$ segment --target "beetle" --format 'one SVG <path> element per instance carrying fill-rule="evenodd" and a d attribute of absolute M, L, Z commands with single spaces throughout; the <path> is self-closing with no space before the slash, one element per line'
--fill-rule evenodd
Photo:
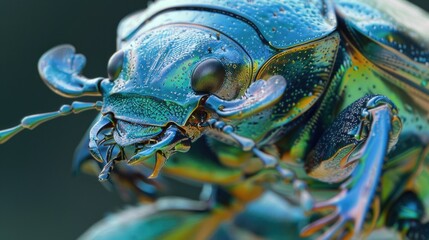
<path fill-rule="evenodd" d="M 106 181 L 111 174 L 115 185 L 133 186 L 135 175 L 146 184 L 157 186 L 154 181 L 146 179 L 156 177 L 164 165 L 165 184 L 174 186 L 181 177 L 191 182 L 211 184 L 217 189 L 211 194 L 222 210 L 214 211 L 212 206 L 203 207 L 193 202 L 182 209 L 172 204 L 165 209 L 161 206 L 159 212 L 200 210 L 206 213 L 201 218 L 217 218 L 220 222 L 237 214 L 250 202 L 257 201 L 268 191 L 285 198 L 295 198 L 281 190 L 292 185 L 302 206 L 315 212 L 326 207 L 338 210 L 304 229 L 303 236 L 327 228 L 321 238 L 330 238 L 339 234 L 358 235 L 364 223 L 365 212 L 373 218 L 383 220 L 379 213 L 396 215 L 390 224 L 411 236 L 424 229 L 422 209 L 419 197 L 412 192 L 422 188 L 418 181 L 414 184 L 426 158 L 427 118 L 427 34 L 390 13 L 398 6 L 405 9 L 405 15 L 418 17 L 421 22 L 427 22 L 427 15 L 397 0 L 392 8 L 383 9 L 372 0 L 362 3 L 353 1 L 275 2 L 239 1 L 235 3 L 211 1 L 179 1 L 175 3 L 160 2 L 123 20 L 118 29 L 118 52 L 113 55 L 108 66 L 109 78 L 88 79 L 80 74 L 85 62 L 83 55 L 75 54 L 72 46 L 64 45 L 48 51 L 39 61 L 39 71 L 47 86 L 65 97 L 78 97 L 86 95 L 102 95 L 103 102 L 66 104 L 57 112 L 25 117 L 20 125 L 1 132 L 2 143 L 23 129 L 32 128 L 50 119 L 89 109 L 102 111 L 83 142 L 90 148 L 81 148 L 76 165 L 83 164 L 88 153 L 101 163 L 100 180 Z M 332 188 L 332 183 L 342 183 L 335 188 L 340 192 L 328 200 L 317 200 L 313 207 L 308 188 Z M 412 217 L 404 220 L 399 209 L 405 208 L 409 201 L 417 207 Z M 147 188 L 137 188 L 147 200 L 155 194 Z M 385 183 L 384 178 L 393 174 L 402 178 Z M 154 170 L 148 173 L 145 167 L 137 165 L 153 166 Z M 204 231 L 196 236 L 209 236 L 210 231 Z M 182 228 L 168 230 L 172 236 Z M 323 185 L 307 176 L 329 183 Z M 213 157 L 202 154 L 213 150 Z M 381 181 L 383 186 L 381 192 L 376 191 Z M 347 225 L 348 221 L 354 221 L 354 228 Z M 218 224 L 209 222 L 214 231 Z M 143 216 L 157 217 L 157 212 Z M 227 195 L 227 202 L 218 195 Z M 325 226 L 334 221 L 333 227 Z M 165 195 L 175 195 L 166 191 Z"/>

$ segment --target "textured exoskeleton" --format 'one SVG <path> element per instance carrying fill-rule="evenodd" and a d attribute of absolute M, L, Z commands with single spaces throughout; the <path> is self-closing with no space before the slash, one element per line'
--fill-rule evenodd
<path fill-rule="evenodd" d="M 297 232 L 286 226 L 306 219 L 301 212 L 321 214 L 300 231 L 301 236 L 316 236 L 321 239 L 344 238 L 369 235 L 376 228 L 389 227 L 397 231 L 397 235 L 414 239 L 429 238 L 424 219 L 429 199 L 426 188 L 429 134 L 429 14 L 401 0 L 383 1 L 368 0 L 258 1 L 177 0 L 156 2 L 143 11 L 137 12 L 123 19 L 118 28 L 117 51 L 108 62 L 108 78 L 89 79 L 81 75 L 86 60 L 69 45 L 58 46 L 45 53 L 39 61 L 39 71 L 46 84 L 55 92 L 66 97 L 101 96 L 103 101 L 92 103 L 73 102 L 56 112 L 29 116 L 23 119 L 20 125 L 0 132 L 0 144 L 25 128 L 31 129 L 48 120 L 89 109 L 96 109 L 101 112 L 80 144 L 75 161 L 76 171 L 85 165 L 98 171 L 100 180 L 109 183 L 127 196 L 136 196 L 144 205 L 130 209 L 98 224 L 83 235 L 83 239 L 113 239 L 137 236 L 143 239 L 269 238 L 274 239 L 297 236 Z"/>

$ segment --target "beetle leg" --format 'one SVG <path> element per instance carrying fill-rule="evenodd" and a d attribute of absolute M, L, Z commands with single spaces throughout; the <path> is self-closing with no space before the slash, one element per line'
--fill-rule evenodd
<path fill-rule="evenodd" d="M 44 113 L 27 116 L 22 119 L 20 124 L 14 127 L 0 131 L 0 144 L 7 142 L 11 138 L 20 132 L 25 129 L 29 129 L 31 130 L 43 123 L 60 117 L 65 116 L 72 114 L 77 114 L 83 111 L 89 110 L 93 109 L 100 110 L 103 102 L 98 101 L 95 103 L 88 103 L 75 101 L 70 105 L 63 105 L 58 111 L 54 112 Z"/>
<path fill-rule="evenodd" d="M 340 135 L 344 139 L 330 139 L 332 144 L 339 141 L 352 142 L 345 147 L 340 148 L 337 152 L 329 161 L 329 163 L 322 162 L 316 167 L 310 165 L 309 175 L 327 181 L 341 181 L 347 177 L 348 172 L 352 172 L 350 178 L 342 184 L 340 193 L 331 199 L 322 202 L 316 203 L 313 209 L 315 211 L 319 211 L 327 209 L 333 209 L 339 215 L 334 224 L 328 229 L 326 234 L 322 238 L 335 235 L 344 229 L 347 223 L 352 222 L 354 227 L 348 231 L 352 234 L 357 234 L 361 231 L 365 217 L 371 206 L 377 198 L 376 193 L 380 178 L 382 169 L 387 152 L 395 144 L 401 128 L 401 124 L 397 114 L 396 108 L 390 100 L 383 96 L 376 96 L 371 98 L 365 97 L 355 102 L 350 108 L 343 111 L 337 120 L 327 132 L 325 136 L 331 136 L 331 134 Z M 338 130 L 343 131 L 336 124 L 346 124 L 350 125 L 356 122 L 358 115 L 353 120 L 349 118 L 347 123 L 343 123 L 345 116 L 349 117 L 359 109 L 366 101 L 366 105 L 363 109 L 359 127 L 361 135 L 354 131 L 349 132 L 352 136 L 346 141 L 343 133 L 335 132 Z M 302 236 L 308 236 L 326 226 L 332 217 L 327 216 L 313 223 L 306 227 L 302 232 Z M 330 141 L 322 138 L 320 144 L 328 145 L 325 141 Z M 377 211 L 374 211 L 374 218 L 378 217 Z M 353 138 L 360 140 L 354 142 Z"/>
<path fill-rule="evenodd" d="M 224 133 L 229 136 L 235 141 L 239 144 L 243 151 L 252 151 L 255 155 L 259 157 L 263 163 L 265 167 L 274 167 L 278 164 L 278 160 L 274 157 L 263 152 L 257 148 L 255 143 L 253 140 L 239 135 L 234 132 L 234 128 L 230 125 L 225 124 L 225 122 L 216 120 L 217 119 L 210 119 L 205 123 L 207 124 L 202 124 L 203 128 L 205 126 L 209 126 L 215 129 Z"/>
<path fill-rule="evenodd" d="M 293 184 L 293 188 L 297 193 L 299 197 L 301 206 L 306 211 L 311 209 L 313 205 L 313 200 L 308 190 L 306 183 L 298 179 L 293 171 L 289 169 L 285 166 L 280 164 L 278 158 L 274 156 L 261 151 L 253 140 L 249 138 L 243 137 L 235 133 L 234 132 L 234 128 L 230 125 L 225 124 L 223 121 L 218 121 L 215 119 L 210 119 L 202 126 L 209 126 L 222 132 L 229 136 L 237 142 L 241 147 L 243 151 L 251 151 L 260 159 L 262 163 L 265 168 L 269 168 L 276 169 L 279 174 L 284 180 Z"/>

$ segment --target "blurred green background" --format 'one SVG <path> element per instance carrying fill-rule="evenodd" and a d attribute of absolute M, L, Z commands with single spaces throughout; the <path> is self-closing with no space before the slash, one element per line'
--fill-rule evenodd
<path fill-rule="evenodd" d="M 34 130 L 24 132 L 0 147 L 0 239 L 75 239 L 92 224 L 103 217 L 106 213 L 120 210 L 124 205 L 115 193 L 110 193 L 101 186 L 95 177 L 83 176 L 73 177 L 71 173 L 71 160 L 75 148 L 96 114 L 95 112 L 87 112 L 82 114 L 66 117 L 41 126 Z M 24 115 L 56 110 L 61 104 L 70 103 L 72 99 L 65 99 L 55 94 L 46 87 L 39 78 L 37 71 L 37 62 L 40 56 L 51 47 L 64 43 L 73 44 L 79 52 L 85 54 L 88 60 L 85 75 L 89 77 L 106 76 L 106 65 L 109 58 L 115 50 L 115 33 L 117 24 L 122 17 L 147 5 L 146 1 L 129 0 L 123 1 L 115 0 L 76 0 L 72 1 L 54 0 L 15 0 L 13 1 L 0 1 L 0 71 L 1 75 L 0 86 L 0 129 L 7 128 L 16 125 Z M 424 8 L 429 9 L 429 0 L 415 1 Z"/>

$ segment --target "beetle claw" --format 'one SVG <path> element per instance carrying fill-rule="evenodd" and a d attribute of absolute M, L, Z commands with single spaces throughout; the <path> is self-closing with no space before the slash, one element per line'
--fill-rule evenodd
<path fill-rule="evenodd" d="M 157 153 L 156 151 L 156 160 L 153 172 L 147 177 L 150 179 L 152 179 L 157 177 L 160 171 L 164 165 L 167 159 L 159 150 Z"/>
<path fill-rule="evenodd" d="M 301 232 L 301 237 L 307 237 L 324 228 L 325 227 L 330 226 L 329 227 L 319 239 L 332 239 L 336 234 L 340 234 L 342 236 L 351 234 L 352 235 L 359 234 L 362 228 L 364 218 L 366 212 L 365 205 L 360 204 L 359 197 L 355 195 L 356 191 L 343 189 L 342 191 L 333 198 L 315 204 L 312 210 L 315 212 L 321 212 L 327 209 L 335 209 L 332 213 L 319 219 L 305 227 Z M 348 229 L 344 226 L 350 222 L 355 227 Z M 328 226 L 332 223 L 334 225 Z"/>
<path fill-rule="evenodd" d="M 104 161 L 99 149 L 99 140 L 98 136 L 100 132 L 112 126 L 112 116 L 109 114 L 106 115 L 101 117 L 94 125 L 91 129 L 89 134 L 90 136 L 89 146 L 89 150 L 91 154 L 98 162 L 102 163 L 106 161 Z"/>

